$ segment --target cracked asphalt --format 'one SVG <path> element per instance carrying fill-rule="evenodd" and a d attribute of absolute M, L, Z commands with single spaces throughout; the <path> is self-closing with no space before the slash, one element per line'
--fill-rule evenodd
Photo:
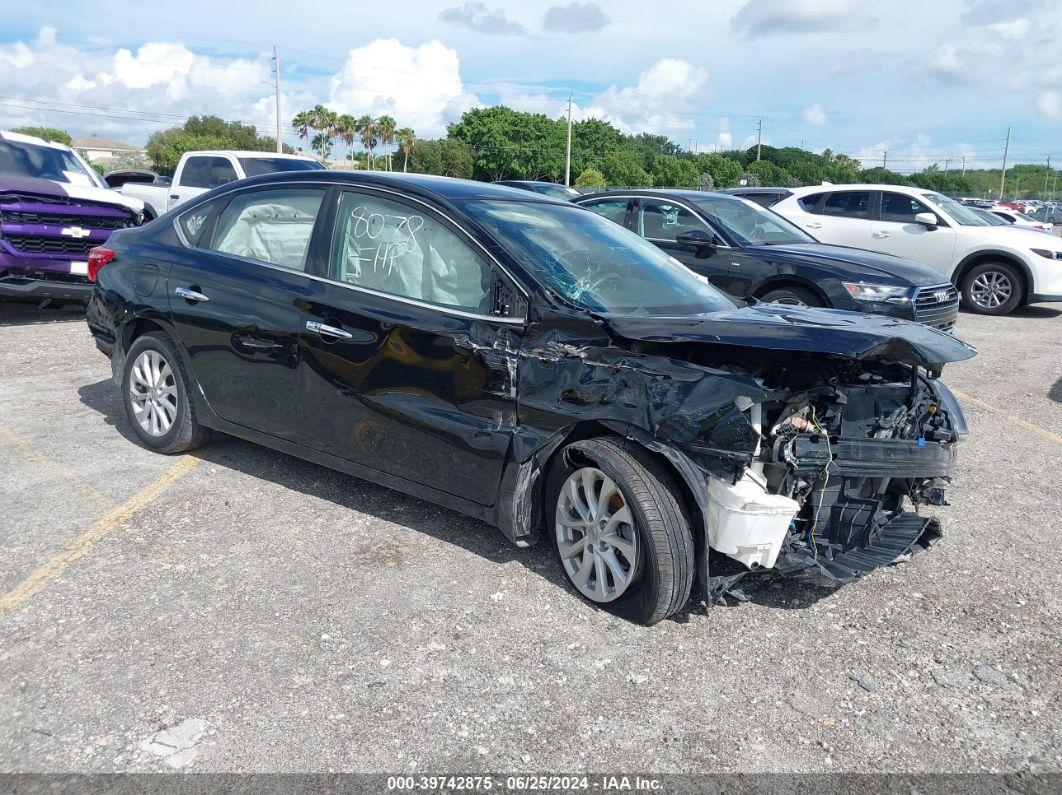
<path fill-rule="evenodd" d="M 1059 519 L 1062 500 L 1062 311 L 1034 306 L 1006 319 L 962 315 L 958 334 L 981 350 L 976 359 L 948 367 L 945 380 L 963 395 L 972 431 L 943 517 L 946 538 L 928 553 L 833 592 L 764 579 L 749 582 L 746 601 L 691 611 L 646 630 L 587 606 L 568 588 L 548 546 L 519 551 L 489 527 L 433 505 L 225 436 L 186 460 L 162 457 L 136 445 L 109 380 L 109 367 L 77 313 L 0 306 L 0 772 L 383 771 L 946 772 L 1062 771 Z"/>

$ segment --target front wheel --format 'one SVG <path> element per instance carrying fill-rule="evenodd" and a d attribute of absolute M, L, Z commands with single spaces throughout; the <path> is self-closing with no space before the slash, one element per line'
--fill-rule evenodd
<path fill-rule="evenodd" d="M 587 600 L 609 611 L 640 624 L 653 625 L 682 608 L 689 598 L 695 567 L 694 546 L 689 524 L 670 473 L 643 449 L 629 440 L 608 438 L 577 442 L 564 449 L 548 480 L 546 492 L 546 516 L 552 517 L 554 543 L 562 567 L 574 588 Z"/>
<path fill-rule="evenodd" d="M 1008 314 L 1019 306 L 1023 297 L 1022 280 L 1016 269 L 1007 263 L 984 263 L 971 269 L 963 279 L 961 290 L 964 304 L 970 311 L 980 314 L 999 316 Z"/>
<path fill-rule="evenodd" d="M 147 446 L 163 454 L 181 453 L 203 444 L 209 438 L 209 430 L 198 423 L 191 397 L 188 378 L 179 354 L 171 338 L 163 332 L 152 332 L 137 338 L 130 347 L 126 359 L 122 382 L 123 404 L 129 421 L 138 437 Z"/>
<path fill-rule="evenodd" d="M 761 300 L 766 303 L 790 306 L 825 307 L 826 305 L 821 298 L 809 289 L 798 286 L 784 286 L 770 291 L 762 296 Z"/>

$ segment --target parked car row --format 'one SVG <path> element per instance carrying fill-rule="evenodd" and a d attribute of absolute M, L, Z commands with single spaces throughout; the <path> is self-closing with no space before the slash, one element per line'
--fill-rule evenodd
<path fill-rule="evenodd" d="M 927 548 L 942 536 L 938 521 L 907 507 L 940 505 L 967 427 L 959 403 L 939 378 L 945 365 L 971 357 L 975 350 L 951 335 L 894 317 L 895 312 L 865 314 L 767 302 L 738 308 L 711 281 L 726 287 L 745 278 L 717 264 L 705 278 L 682 263 L 732 254 L 740 268 L 837 269 L 829 294 L 875 303 L 874 292 L 921 289 L 923 268 L 912 264 L 906 281 L 866 263 L 885 259 L 811 242 L 793 225 L 744 200 L 710 194 L 636 192 L 595 197 L 586 208 L 536 192 L 463 180 L 382 172 L 294 171 L 253 178 L 217 187 L 144 226 L 119 230 L 91 253 L 88 274 L 95 284 L 86 318 L 99 350 L 108 356 L 130 425 L 144 445 L 163 453 L 185 452 L 221 430 L 490 521 L 520 547 L 548 538 L 571 586 L 590 603 L 648 625 L 684 608 L 695 580 L 705 598 L 714 601 L 743 578 L 769 571 L 835 587 Z M 859 281 L 838 274 L 855 258 Z"/>

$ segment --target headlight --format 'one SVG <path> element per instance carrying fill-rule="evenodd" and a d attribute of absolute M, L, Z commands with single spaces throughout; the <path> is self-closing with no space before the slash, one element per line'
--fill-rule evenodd
<path fill-rule="evenodd" d="M 843 285 L 854 299 L 864 301 L 881 302 L 886 301 L 894 303 L 904 303 L 910 301 L 910 287 L 876 284 L 843 282 Z"/>
<path fill-rule="evenodd" d="M 1030 251 L 1040 256 L 1049 259 L 1058 259 L 1062 260 L 1062 251 L 1054 251 L 1046 249 L 1034 248 Z"/>

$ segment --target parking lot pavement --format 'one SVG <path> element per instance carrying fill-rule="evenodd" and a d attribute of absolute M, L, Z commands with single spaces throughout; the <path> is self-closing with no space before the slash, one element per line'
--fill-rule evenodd
<path fill-rule="evenodd" d="M 1037 306 L 1000 320 L 962 315 L 958 333 L 981 349 L 978 358 L 949 367 L 946 380 L 964 396 L 972 431 L 944 517 L 946 539 L 928 553 L 835 592 L 761 579 L 746 588 L 750 600 L 686 613 L 647 630 L 587 606 L 566 587 L 548 547 L 515 550 L 492 528 L 438 507 L 224 436 L 192 456 L 167 459 L 135 444 L 109 381 L 109 369 L 76 313 L 0 306 L 0 771 L 580 771 L 1062 771 L 1059 522 L 1062 493 L 1062 311 Z"/>

